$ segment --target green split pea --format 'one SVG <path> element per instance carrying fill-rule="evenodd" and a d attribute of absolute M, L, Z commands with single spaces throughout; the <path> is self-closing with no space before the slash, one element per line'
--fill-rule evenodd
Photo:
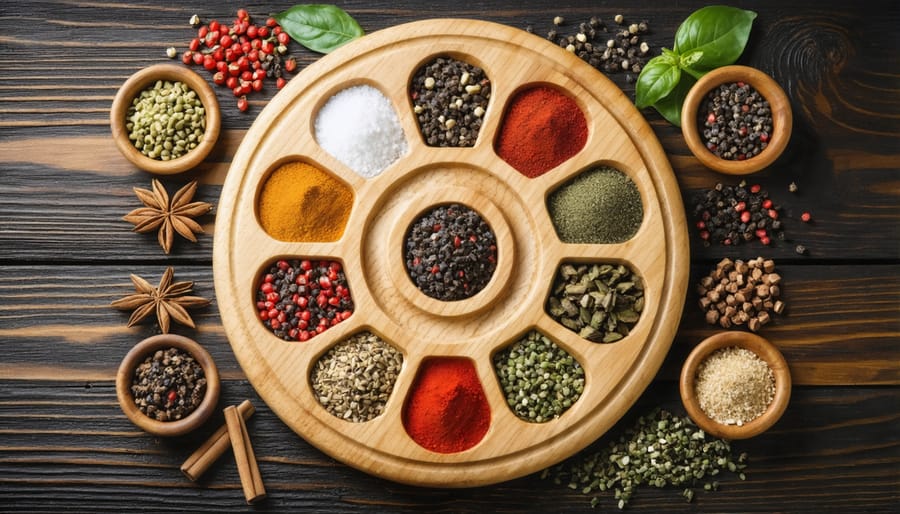
<path fill-rule="evenodd" d="M 196 92 L 183 83 L 159 80 L 151 87 L 145 89 L 133 99 L 127 114 L 126 129 L 133 144 L 142 154 L 153 159 L 166 161 L 180 157 L 196 147 L 202 140 L 206 125 L 205 110 Z"/>

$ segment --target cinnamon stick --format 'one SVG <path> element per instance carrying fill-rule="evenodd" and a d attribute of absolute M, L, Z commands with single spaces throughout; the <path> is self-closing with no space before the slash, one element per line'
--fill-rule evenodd
<path fill-rule="evenodd" d="M 246 501 L 250 504 L 265 498 L 266 494 L 255 456 L 244 421 L 234 406 L 229 406 L 224 410 L 227 430 L 237 465 L 240 478 Z"/>
<path fill-rule="evenodd" d="M 197 481 L 230 446 L 231 444 L 226 425 L 223 425 L 214 433 L 193 453 L 187 458 L 180 468 L 184 475 L 192 481 Z M 247 420 L 255 413 L 255 408 L 249 400 L 245 400 L 236 408 L 240 414 L 242 419 Z"/>

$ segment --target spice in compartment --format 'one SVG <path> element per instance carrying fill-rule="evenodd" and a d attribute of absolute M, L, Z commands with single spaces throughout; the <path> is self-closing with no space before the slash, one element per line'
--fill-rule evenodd
<path fill-rule="evenodd" d="M 165 161 L 181 157 L 196 147 L 202 141 L 206 126 L 206 111 L 196 92 L 180 81 L 160 81 L 142 91 L 133 99 L 126 115 L 126 129 L 129 138 L 137 150 L 149 158 Z"/>
<path fill-rule="evenodd" d="M 361 176 L 370 179 L 380 174 L 408 151 L 408 145 L 397 114 L 391 102 L 377 89 L 368 85 L 359 85 L 342 90 L 327 100 L 315 117 L 315 138 L 319 145 L 339 161 Z"/>
<path fill-rule="evenodd" d="M 312 165 L 301 162 L 288 162 L 278 167 L 266 178 L 260 193 L 258 206 L 259 220 L 262 227 L 270 236 L 283 241 L 302 242 L 326 242 L 337 241 L 342 236 L 350 214 L 353 201 L 353 192 L 347 185 L 330 174 Z"/>
<path fill-rule="evenodd" d="M 694 383 L 694 387 L 700 407 L 706 415 L 715 421 L 722 424 L 742 426 L 763 414 L 774 398 L 775 390 L 775 380 L 773 371 L 765 361 L 748 349 L 736 347 L 726 347 L 718 350 L 706 357 L 698 368 Z"/>
<path fill-rule="evenodd" d="M 439 57 L 420 68 L 411 80 L 410 93 L 414 112 L 426 144 L 435 147 L 472 147 L 476 142 L 491 95 L 491 84 L 483 69 L 469 63 L 448 57 Z"/>
<path fill-rule="evenodd" d="M 624 265 L 602 264 L 567 264 L 560 266 L 546 305 L 546 311 L 555 320 L 581 337 L 594 342 L 612 343 L 626 337 L 639 320 L 644 308 L 644 289 L 642 279 Z"/>
<path fill-rule="evenodd" d="M 554 227 L 561 241 L 566 243 L 587 244 L 620 243 L 632 238 L 640 227 L 643 217 L 643 209 L 640 193 L 631 178 L 616 169 L 604 166 L 580 174 L 554 191 L 548 196 L 547 205 Z"/>
<path fill-rule="evenodd" d="M 495 142 L 495 151 L 501 158 L 525 176 L 535 178 L 558 166 L 578 153 L 586 144 L 588 133 L 587 122 L 581 109 L 573 99 L 553 87 L 545 86 L 536 86 L 521 91 L 513 97 L 507 108 Z"/>
<path fill-rule="evenodd" d="M 323 260 L 318 261 L 293 259 L 278 261 L 264 272 L 256 292 L 256 306 L 259 318 L 266 328 L 285 341 L 306 341 L 352 316 L 354 306 L 347 279 L 339 262 Z"/>
<path fill-rule="evenodd" d="M 175 421 L 185 418 L 195 410 L 203 400 L 206 390 L 206 378 L 201 366 L 189 353 L 173 347 L 157 351 L 147 357 L 135 370 L 130 390 L 136 404 L 141 412 L 149 417 L 158 421 Z"/>
<path fill-rule="evenodd" d="M 405 430 L 414 441 L 425 449 L 439 453 L 458 453 L 472 448 L 482 440 L 491 425 L 491 414 L 489 405 L 473 363 L 466 358 L 430 358 L 421 364 L 403 409 L 402 419 Z"/>
<path fill-rule="evenodd" d="M 509 406 L 518 417 L 530 422 L 543 423 L 558 417 L 567 410 L 578 400 L 584 389 L 585 377 L 584 370 L 577 360 L 565 350 L 538 331 L 531 331 L 522 338 L 496 354 L 493 360 L 498 379 Z"/>
<path fill-rule="evenodd" d="M 744 82 L 734 82 L 720 85 L 708 92 L 700 106 L 697 118 L 698 128 L 707 149 L 718 157 L 727 160 L 744 160 L 754 157 L 766 148 L 772 135 L 773 124 L 772 113 L 769 103 L 753 86 Z"/>
<path fill-rule="evenodd" d="M 312 390 L 320 404 L 330 413 L 339 418 L 353 422 L 366 422 L 378 416 L 383 412 L 386 403 L 392 392 L 396 380 L 402 366 L 403 357 L 399 351 L 379 337 L 369 332 L 361 332 L 335 345 L 317 361 L 311 375 Z"/>
<path fill-rule="evenodd" d="M 427 296 L 444 301 L 457 301 L 472 297 L 479 292 L 490 282 L 497 265 L 497 248 L 495 235 L 485 220 L 475 211 L 461 204 L 450 204 L 437 207 L 423 214 L 411 225 L 405 242 L 404 259 L 408 275 L 415 285 Z"/>

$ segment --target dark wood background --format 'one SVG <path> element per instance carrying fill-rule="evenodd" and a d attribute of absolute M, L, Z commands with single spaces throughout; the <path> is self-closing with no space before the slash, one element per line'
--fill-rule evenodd
<path fill-rule="evenodd" d="M 196 245 L 181 240 L 167 257 L 151 235 L 135 235 L 120 218 L 137 205 L 132 187 L 149 187 L 151 176 L 130 166 L 113 147 L 107 116 L 116 89 L 138 68 L 164 61 L 168 45 L 184 49 L 194 33 L 186 22 L 192 14 L 229 21 L 240 6 L 258 18 L 291 6 L 291 2 L 212 3 L 163 1 L 131 2 L 73 1 L 7 2 L 0 10 L 0 484 L 0 510 L 40 512 L 207 511 L 589 511 L 589 497 L 533 475 L 490 487 L 456 490 L 414 488 L 369 476 L 328 458 L 289 430 L 259 399 L 237 365 L 221 327 L 215 304 L 196 313 L 197 331 L 178 326 L 173 331 L 199 340 L 212 354 L 224 376 L 222 405 L 250 398 L 259 409 L 249 426 L 270 497 L 260 505 L 245 506 L 233 458 L 227 454 L 198 485 L 185 480 L 177 466 L 222 420 L 221 413 L 197 434 L 167 441 L 147 435 L 128 422 L 115 402 L 114 375 L 119 361 L 133 344 L 159 330 L 155 323 L 125 329 L 127 314 L 109 309 L 109 302 L 130 292 L 129 272 L 157 281 L 167 264 L 176 267 L 176 280 L 195 280 L 197 293 L 213 299 L 212 256 L 214 214 L 201 219 L 207 232 Z M 747 482 L 726 474 L 717 493 L 699 491 L 692 505 L 684 502 L 678 489 L 641 488 L 627 509 L 642 512 L 802 511 L 895 512 L 900 501 L 900 126 L 900 10 L 890 2 L 763 1 L 729 3 L 758 11 L 748 48 L 740 61 L 769 73 L 786 89 L 794 110 L 795 127 L 788 151 L 773 167 L 749 178 L 764 185 L 785 209 L 788 243 L 703 248 L 692 230 L 692 284 L 722 257 L 774 257 L 783 276 L 787 312 L 761 333 L 781 348 L 792 369 L 796 389 L 782 421 L 767 433 L 732 446 L 751 455 Z M 574 2 L 528 1 L 430 2 L 340 1 L 368 32 L 405 22 L 436 17 L 477 17 L 545 34 L 556 14 L 578 23 L 593 15 L 649 21 L 651 47 L 671 46 L 677 25 L 702 2 Z M 218 88 L 224 110 L 223 135 L 214 153 L 194 171 L 163 180 L 170 191 L 195 177 L 202 182 L 197 198 L 216 204 L 232 156 L 254 118 L 274 92 L 271 86 L 264 95 L 254 95 L 250 113 L 238 113 L 231 92 Z M 704 324 L 694 295 L 689 293 L 681 328 L 659 376 L 620 425 L 658 405 L 682 414 L 675 377 L 691 346 L 717 330 Z M 648 109 L 645 114 L 670 157 L 688 206 L 695 191 L 738 180 L 705 170 L 689 153 L 679 131 Z M 319 56 L 292 45 L 304 66 Z M 611 77 L 631 97 L 634 87 L 616 74 Z M 813 212 L 813 224 L 794 222 L 805 209 Z M 599 509 L 615 509 L 611 494 L 603 494 Z M 809 256 L 796 255 L 794 245 L 806 245 Z M 795 196 L 786 191 L 791 180 L 801 187 Z"/>

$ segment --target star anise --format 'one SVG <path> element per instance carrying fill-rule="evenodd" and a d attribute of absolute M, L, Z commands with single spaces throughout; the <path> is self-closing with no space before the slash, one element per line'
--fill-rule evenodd
<path fill-rule="evenodd" d="M 126 215 L 122 219 L 135 225 L 133 232 L 146 233 L 158 229 L 158 240 L 166 255 L 170 252 L 176 232 L 185 238 L 193 242 L 197 241 L 194 233 L 202 233 L 203 229 L 193 218 L 208 213 L 212 208 L 211 204 L 204 202 L 191 202 L 197 188 L 197 182 L 193 181 L 177 191 L 171 199 L 163 186 L 156 178 L 152 180 L 152 191 L 140 188 L 134 188 L 135 193 L 145 207 L 137 208 Z"/>
<path fill-rule="evenodd" d="M 171 318 L 183 325 L 195 328 L 194 323 L 186 309 L 206 306 L 210 303 L 207 299 L 197 296 L 183 296 L 193 288 L 193 282 L 189 281 L 172 283 L 174 272 L 173 267 L 168 267 L 161 278 L 159 285 L 155 289 L 148 281 L 132 273 L 131 278 L 137 293 L 112 302 L 111 307 L 122 310 L 134 310 L 128 322 L 128 327 L 135 325 L 155 311 L 162 333 L 169 333 Z"/>

